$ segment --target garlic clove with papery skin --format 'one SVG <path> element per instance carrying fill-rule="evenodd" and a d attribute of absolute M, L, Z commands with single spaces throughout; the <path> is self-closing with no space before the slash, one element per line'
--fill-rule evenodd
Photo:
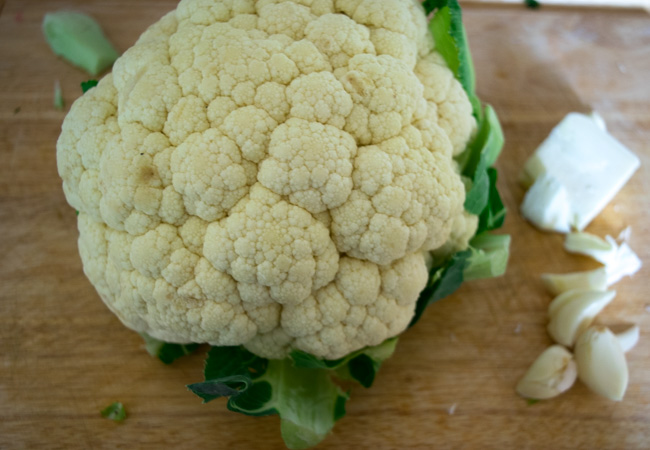
<path fill-rule="evenodd" d="M 572 347 L 578 335 L 591 325 L 596 315 L 600 313 L 613 299 L 616 295 L 616 291 L 606 291 L 572 290 L 564 293 L 554 299 L 549 306 L 549 313 L 550 321 L 547 328 L 550 336 L 558 343 L 567 347 Z"/>
<path fill-rule="evenodd" d="M 628 383 L 628 369 L 623 349 L 617 337 L 606 327 L 598 325 L 590 327 L 578 337 L 574 351 L 580 380 L 596 393 L 612 400 L 619 401 L 623 399 Z"/>
<path fill-rule="evenodd" d="M 516 387 L 517 393 L 523 397 L 527 398 L 540 400 L 552 398 L 568 390 L 575 382 L 577 375 L 577 366 L 571 353 L 565 348 L 559 345 L 553 345 L 545 350 L 533 363 L 525 374 L 518 383 Z"/>

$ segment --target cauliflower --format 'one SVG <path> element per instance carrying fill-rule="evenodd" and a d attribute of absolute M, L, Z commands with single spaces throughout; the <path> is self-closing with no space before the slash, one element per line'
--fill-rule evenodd
<path fill-rule="evenodd" d="M 464 213 L 465 189 L 452 158 L 464 150 L 476 126 L 468 96 L 435 49 L 421 5 L 413 0 L 185 0 L 150 28 L 117 61 L 112 72 L 74 103 L 64 122 L 57 146 L 58 167 L 67 201 L 78 211 L 79 247 L 85 273 L 107 306 L 130 328 L 171 343 L 206 342 L 215 346 L 243 346 L 262 358 L 281 359 L 294 349 L 331 360 L 398 335 L 408 326 L 428 277 L 424 253 L 443 247 L 466 247 L 478 223 Z"/>

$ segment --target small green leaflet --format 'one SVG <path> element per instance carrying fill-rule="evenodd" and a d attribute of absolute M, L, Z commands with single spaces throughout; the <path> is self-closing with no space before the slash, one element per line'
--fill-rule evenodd
<path fill-rule="evenodd" d="M 416 305 L 414 316 L 409 325 L 410 328 L 418 321 L 426 308 L 431 304 L 441 299 L 454 293 L 460 286 L 464 280 L 463 273 L 468 259 L 471 255 L 471 250 L 464 250 L 453 255 L 448 262 L 441 267 L 436 267 L 431 269 L 429 278 L 432 282 L 421 292 Z"/>
<path fill-rule="evenodd" d="M 346 357 L 336 360 L 323 360 L 304 352 L 297 350 L 292 351 L 290 355 L 296 367 L 305 368 L 311 368 L 335 370 L 338 377 L 344 379 L 348 379 L 359 382 L 363 387 L 370 388 L 382 363 L 392 355 L 397 344 L 398 338 L 394 337 L 386 340 L 382 343 L 373 347 L 369 347 L 350 353 Z"/>
<path fill-rule="evenodd" d="M 373 384 L 375 377 L 381 366 L 381 364 L 392 356 L 395 350 L 398 341 L 398 337 L 393 337 L 376 346 L 366 348 L 357 356 L 351 359 L 347 366 L 351 378 L 359 383 L 364 387 L 368 388 Z"/>
<path fill-rule="evenodd" d="M 170 364 L 177 359 L 183 356 L 193 353 L 199 346 L 199 344 L 181 344 L 167 343 L 154 338 L 144 333 L 139 333 L 145 341 L 145 348 L 150 355 L 156 357 L 166 364 Z"/>
<path fill-rule="evenodd" d="M 486 167 L 491 166 L 495 163 L 501 152 L 504 142 L 504 137 L 498 117 L 495 111 L 490 105 L 486 105 L 483 116 L 484 120 L 480 122 L 478 132 L 475 138 L 467 149 L 471 151 L 467 154 L 464 153 L 460 155 L 461 159 L 464 163 L 464 168 L 468 175 L 474 172 L 481 164 L 481 159 Z"/>
<path fill-rule="evenodd" d="M 98 81 L 94 79 L 90 79 L 86 81 L 83 81 L 79 84 L 81 85 L 82 93 L 85 93 L 90 89 L 98 85 Z"/>
<path fill-rule="evenodd" d="M 229 397 L 227 405 L 230 410 L 253 416 L 279 414 L 281 419 L 281 432 L 286 445 L 291 449 L 303 449 L 317 444 L 330 432 L 336 421 L 345 415 L 345 403 L 349 397 L 331 379 L 332 371 L 325 369 L 296 367 L 291 359 L 275 360 L 267 360 L 259 357 L 240 347 L 212 347 L 206 361 L 204 382 L 187 385 L 190 390 L 207 402 L 220 397 Z"/>
<path fill-rule="evenodd" d="M 112 420 L 116 422 L 122 422 L 126 417 L 126 410 L 121 402 L 114 402 L 108 406 L 100 412 L 103 417 Z"/>
<path fill-rule="evenodd" d="M 500 153 L 504 143 L 504 137 L 496 114 L 491 106 L 487 105 L 484 110 L 483 119 L 479 124 L 479 130 L 474 140 L 468 147 L 457 159 L 461 168 L 462 174 L 472 180 L 472 185 L 466 196 L 465 209 L 472 214 L 480 215 L 488 205 L 491 199 L 490 178 L 487 170 L 496 160 Z"/>
<path fill-rule="evenodd" d="M 412 327 L 420 318 L 426 308 L 431 304 L 454 293 L 460 287 L 463 282 L 478 279 L 498 277 L 505 273 L 509 256 L 510 235 L 494 235 L 484 232 L 472 238 L 469 249 L 455 253 L 445 264 L 432 268 L 429 277 L 429 285 L 421 292 L 416 305 L 414 316 L 408 327 Z"/>
<path fill-rule="evenodd" d="M 479 223 L 477 231 L 477 235 L 483 232 L 500 228 L 504 222 L 506 213 L 506 209 L 502 201 L 496 185 L 498 176 L 496 169 L 491 167 L 487 169 L 487 173 L 489 180 L 489 187 L 488 204 L 479 217 Z"/>
<path fill-rule="evenodd" d="M 322 360 L 308 353 L 298 350 L 293 350 L 290 355 L 291 359 L 293 360 L 296 367 L 304 368 L 327 369 L 337 369 L 347 361 L 349 360 L 349 354 L 347 358 L 343 358 L 335 360 Z"/>
<path fill-rule="evenodd" d="M 538 399 L 527 399 L 527 405 L 530 406 L 534 405 L 540 402 L 540 400 Z"/>
<path fill-rule="evenodd" d="M 534 0 L 524 0 L 525 6 L 531 9 L 537 9 L 540 7 L 540 3 L 538 1 Z"/>
<path fill-rule="evenodd" d="M 506 270 L 509 257 L 509 249 L 511 240 L 510 235 L 496 235 L 484 232 L 473 238 L 470 242 L 470 246 L 471 254 L 467 261 L 467 265 L 464 270 L 463 277 L 465 281 L 498 277 L 504 274 Z"/>
<path fill-rule="evenodd" d="M 427 14 L 436 11 L 429 24 L 429 28 L 434 38 L 436 50 L 440 53 L 466 92 L 472 105 L 474 116 L 480 120 L 481 110 L 480 102 L 475 92 L 475 73 L 471 54 L 462 20 L 462 13 L 461 8 L 457 0 L 424 0 L 423 6 Z"/>
<path fill-rule="evenodd" d="M 262 405 L 268 401 L 269 397 L 262 392 L 266 387 L 251 389 L 254 379 L 258 378 L 267 371 L 269 361 L 251 353 L 241 347 L 228 346 L 226 347 L 211 347 L 206 360 L 204 372 L 205 381 L 201 383 L 194 383 L 187 387 L 203 399 L 205 403 L 220 397 L 231 397 L 228 403 L 228 408 L 232 410 L 242 409 L 237 404 L 242 403 L 247 404 L 250 411 L 257 410 L 255 414 L 250 415 L 260 415 L 273 414 L 274 411 L 263 413 L 258 407 L 250 405 Z"/>
<path fill-rule="evenodd" d="M 62 57 L 72 64 L 84 70 L 94 77 L 110 67 L 119 55 L 114 47 L 107 39 L 98 23 L 88 15 L 74 11 L 62 10 L 45 14 L 42 24 L 42 30 L 47 42 L 55 54 Z"/>

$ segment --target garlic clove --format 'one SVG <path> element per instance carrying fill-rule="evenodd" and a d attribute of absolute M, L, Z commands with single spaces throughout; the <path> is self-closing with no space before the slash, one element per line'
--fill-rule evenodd
<path fill-rule="evenodd" d="M 574 289 L 563 292 L 553 299 L 549 305 L 548 312 L 549 317 L 551 318 L 562 308 L 568 303 L 587 295 L 594 291 L 587 289 Z"/>
<path fill-rule="evenodd" d="M 640 329 L 638 325 L 634 325 L 619 333 L 615 335 L 619 342 L 624 353 L 626 353 L 632 349 L 638 343 L 640 335 Z"/>
<path fill-rule="evenodd" d="M 616 243 L 601 238 L 593 234 L 585 232 L 572 232 L 567 235 L 564 244 L 565 249 L 569 252 L 576 253 L 591 257 L 597 261 L 605 265 L 609 264 L 615 256 L 617 247 Z"/>
<path fill-rule="evenodd" d="M 523 397 L 534 399 L 548 399 L 556 396 L 569 389 L 574 383 L 577 377 L 577 366 L 571 353 L 563 347 L 558 345 L 553 345 L 545 350 L 533 363 L 526 373 L 518 383 L 516 387 L 516 392 Z"/>
<path fill-rule="evenodd" d="M 606 290 L 607 286 L 607 274 L 604 268 L 594 269 L 596 270 L 559 274 L 542 274 L 541 278 L 547 290 L 554 295 L 559 295 L 570 290 L 579 289 L 602 291 Z"/>
<path fill-rule="evenodd" d="M 552 301 L 549 307 L 549 314 L 550 320 L 547 329 L 551 337 L 558 343 L 567 347 L 572 347 L 578 335 L 590 326 L 595 316 L 599 313 L 612 301 L 616 294 L 616 291 L 602 291 L 572 290 L 562 294 Z"/>
<path fill-rule="evenodd" d="M 623 350 L 617 337 L 607 328 L 603 326 L 592 326 L 579 336 L 575 348 L 575 357 L 578 369 L 578 376 L 590 389 L 598 394 L 615 401 L 622 400 L 628 385 L 628 369 Z"/>

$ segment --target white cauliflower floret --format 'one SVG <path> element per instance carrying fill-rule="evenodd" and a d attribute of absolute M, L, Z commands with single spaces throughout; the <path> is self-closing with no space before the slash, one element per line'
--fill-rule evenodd
<path fill-rule="evenodd" d="M 205 236 L 204 253 L 215 268 L 229 274 L 240 283 L 268 287 L 270 298 L 281 304 L 293 304 L 302 302 L 312 291 L 330 282 L 337 272 L 339 255 L 326 228 L 306 211 L 283 200 L 277 195 L 260 185 L 255 185 L 248 196 L 235 207 L 227 218 L 209 225 Z"/>
<path fill-rule="evenodd" d="M 478 217 L 469 213 L 465 210 L 463 214 L 456 216 L 452 224 L 451 234 L 445 244 L 437 248 L 432 252 L 433 256 L 441 261 L 445 260 L 452 255 L 457 252 L 468 248 L 470 240 L 476 233 L 478 225 Z"/>
<path fill-rule="evenodd" d="M 472 108 L 462 87 L 447 68 L 443 59 L 438 53 L 432 53 L 419 61 L 415 68 L 415 73 L 421 81 L 424 88 L 423 94 L 427 102 L 427 116 L 439 125 L 445 132 L 453 147 L 453 154 L 456 155 L 462 152 L 475 126 L 474 120 L 466 120 L 467 116 L 471 116 Z"/>
<path fill-rule="evenodd" d="M 254 183 L 257 169 L 253 163 L 242 158 L 242 153 L 235 143 L 215 129 L 210 129 L 202 134 L 194 134 L 174 150 L 172 157 L 171 166 L 173 186 L 176 191 L 183 196 L 186 210 L 190 213 L 208 221 L 219 219 L 225 216 L 236 203 L 247 194 L 249 186 Z"/>
<path fill-rule="evenodd" d="M 477 221 L 463 212 L 465 191 L 451 157 L 464 149 L 475 127 L 470 100 L 434 48 L 420 4 L 413 0 L 182 0 L 176 9 L 147 30 L 115 64 L 113 72 L 75 102 L 63 125 L 57 148 L 57 160 L 67 201 L 79 211 L 79 248 L 86 275 L 109 308 L 129 327 L 169 342 L 205 342 L 215 345 L 242 345 L 266 358 L 284 358 L 293 348 L 332 360 L 401 333 L 411 321 L 419 293 L 428 282 L 424 252 L 465 248 Z"/>
<path fill-rule="evenodd" d="M 290 84 L 286 92 L 287 98 L 291 106 L 290 113 L 292 117 L 300 118 L 310 121 L 333 125 L 341 129 L 344 125 L 346 117 L 350 114 L 353 104 L 351 97 L 331 72 L 319 72 L 299 77 Z"/>
<path fill-rule="evenodd" d="M 326 14 L 308 24 L 305 30 L 307 39 L 312 42 L 322 53 L 328 57 L 333 68 L 336 69 L 347 66 L 350 59 L 358 54 L 366 53 L 374 55 L 375 51 L 373 44 L 370 40 L 370 32 L 368 28 L 357 23 L 353 20 L 346 16 L 341 14 Z"/>
<path fill-rule="evenodd" d="M 350 132 L 361 144 L 376 144 L 398 135 L 403 128 L 411 123 L 413 116 L 417 109 L 424 108 L 423 87 L 413 72 L 401 61 L 387 55 L 375 56 L 363 54 L 356 56 L 350 60 L 347 72 L 341 76 L 342 83 L 346 90 L 350 93 L 355 105 L 346 124 L 346 131 Z"/>
<path fill-rule="evenodd" d="M 263 185 L 278 194 L 288 196 L 291 202 L 314 214 L 326 211 L 344 203 L 349 197 L 353 184 L 351 176 L 353 167 L 352 159 L 356 154 L 356 143 L 350 135 L 335 127 L 293 118 L 274 130 L 269 145 L 269 157 L 260 166 L 258 178 Z"/>
<path fill-rule="evenodd" d="M 385 141 L 377 146 L 361 147 L 355 160 L 355 169 L 353 173 L 354 189 L 348 201 L 331 212 L 333 221 L 332 228 L 333 236 L 338 248 L 351 256 L 368 260 L 381 265 L 389 264 L 407 254 L 421 249 L 432 250 L 443 244 L 449 235 L 452 219 L 462 213 L 463 186 L 458 176 L 454 176 L 449 157 L 433 152 L 421 145 L 410 145 L 402 136 Z"/>

